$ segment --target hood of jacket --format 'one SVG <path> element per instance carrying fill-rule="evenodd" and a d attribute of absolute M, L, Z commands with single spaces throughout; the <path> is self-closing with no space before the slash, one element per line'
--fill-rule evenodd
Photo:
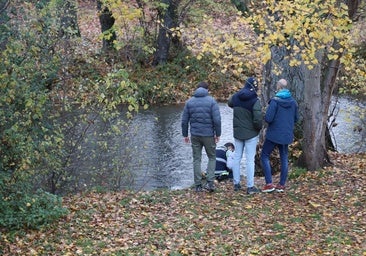
<path fill-rule="evenodd" d="M 252 112 L 253 106 L 258 99 L 258 97 L 254 89 L 248 89 L 244 87 L 245 88 L 243 88 L 232 96 L 232 98 L 228 101 L 230 102 L 229 105 L 230 106 L 234 108 L 239 107 L 244 108 Z"/>
<path fill-rule="evenodd" d="M 292 97 L 291 92 L 287 89 L 283 89 L 276 93 L 274 99 L 281 107 L 288 108 L 292 106 L 294 99 Z"/>
<path fill-rule="evenodd" d="M 195 97 L 203 97 L 208 96 L 208 90 L 202 87 L 200 87 L 196 89 L 193 95 Z"/>
<path fill-rule="evenodd" d="M 256 99 L 258 97 L 257 94 L 253 88 L 250 89 L 246 87 L 242 88 L 238 93 L 238 95 L 237 93 L 239 99 L 243 101 L 251 100 L 252 99 Z"/>
<path fill-rule="evenodd" d="M 254 103 L 258 100 L 258 96 L 254 89 L 249 89 L 245 87 L 244 88 L 237 92 L 236 95 L 234 95 L 233 99 L 234 107 L 240 107 L 250 110 L 248 111 L 252 111 Z"/>

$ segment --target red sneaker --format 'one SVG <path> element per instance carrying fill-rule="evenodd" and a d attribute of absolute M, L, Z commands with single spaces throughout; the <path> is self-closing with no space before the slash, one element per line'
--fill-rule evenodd
<path fill-rule="evenodd" d="M 276 191 L 279 192 L 284 192 L 285 188 L 285 186 L 283 185 L 277 184 L 275 188 Z"/>
<path fill-rule="evenodd" d="M 271 183 L 270 184 L 266 184 L 262 189 L 262 192 L 269 193 L 269 192 L 273 192 L 275 190 L 275 186 Z"/>

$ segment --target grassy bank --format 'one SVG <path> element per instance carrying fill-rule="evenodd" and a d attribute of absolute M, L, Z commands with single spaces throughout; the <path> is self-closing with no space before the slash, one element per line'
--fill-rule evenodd
<path fill-rule="evenodd" d="M 366 162 L 365 155 L 335 155 L 333 157 L 335 166 L 318 172 L 308 173 L 290 179 L 285 193 L 260 194 L 249 196 L 243 191 L 236 193 L 232 190 L 232 184 L 228 182 L 219 183 L 216 193 L 196 193 L 192 190 L 143 192 L 95 193 L 81 194 L 64 198 L 64 205 L 70 210 L 70 214 L 59 222 L 41 230 L 13 233 L 2 232 L 0 246 L 2 255 L 366 255 L 365 229 L 366 225 Z M 263 185 L 263 178 L 257 178 L 258 186 Z"/>

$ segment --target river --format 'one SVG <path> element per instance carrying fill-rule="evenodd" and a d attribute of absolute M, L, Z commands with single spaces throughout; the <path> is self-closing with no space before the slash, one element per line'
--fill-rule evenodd
<path fill-rule="evenodd" d="M 97 158 L 79 158 L 73 164 L 81 177 L 77 187 L 96 185 L 103 186 L 103 177 L 110 179 L 117 169 L 132 174 L 125 176 L 121 175 L 117 176 L 119 180 L 117 189 L 130 189 L 147 191 L 165 188 L 174 190 L 188 188 L 193 184 L 193 175 L 192 152 L 190 144 L 185 144 L 181 132 L 181 115 L 184 105 L 176 105 L 153 107 L 139 112 L 132 121 L 128 132 L 122 137 L 117 138 L 111 137 L 108 140 L 109 145 L 114 148 L 107 153 L 96 150 Z M 337 150 L 343 153 L 366 152 L 365 139 L 366 135 L 365 122 L 365 103 L 354 99 L 340 98 L 336 108 L 337 119 L 331 130 L 332 137 Z M 218 146 L 222 145 L 228 142 L 233 142 L 232 123 L 232 109 L 228 107 L 226 103 L 219 103 L 222 122 L 222 135 Z M 103 172 L 102 178 L 91 178 L 90 171 Z M 207 155 L 203 152 L 202 171 L 207 167 Z M 244 165 L 245 161 L 243 156 L 241 171 L 245 176 Z M 96 138 L 90 138 L 89 141 L 96 140 Z M 85 151 L 86 155 L 94 155 Z M 334 99 L 333 104 L 337 103 Z"/>
<path fill-rule="evenodd" d="M 140 154 L 145 161 L 139 161 L 132 166 L 137 166 L 133 171 L 135 175 L 136 188 L 146 190 L 152 190 L 160 188 L 178 189 L 187 188 L 193 184 L 192 157 L 191 146 L 184 143 L 181 133 L 181 115 L 184 105 L 173 105 L 171 106 L 164 106 L 154 107 L 138 114 L 134 121 L 134 126 L 138 127 L 137 135 L 134 139 L 138 145 L 145 145 Z M 366 152 L 365 139 L 365 103 L 357 100 L 345 98 L 340 98 L 336 108 L 337 112 L 336 126 L 332 127 L 332 134 L 333 141 L 336 146 L 337 151 L 344 153 L 362 152 Z M 222 145 L 229 141 L 233 142 L 232 123 L 232 109 L 228 107 L 226 103 L 219 103 L 222 122 L 222 134 L 221 139 L 218 145 Z M 203 150 L 202 169 L 205 169 L 207 162 L 207 157 Z M 241 171 L 244 175 L 244 164 L 245 160 L 243 158 Z"/>

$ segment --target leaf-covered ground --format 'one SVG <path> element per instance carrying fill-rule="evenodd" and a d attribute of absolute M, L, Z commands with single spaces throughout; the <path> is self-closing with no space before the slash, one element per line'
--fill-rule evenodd
<path fill-rule="evenodd" d="M 215 193 L 196 193 L 192 190 L 142 192 L 96 193 L 80 194 L 64 199 L 64 204 L 71 211 L 67 217 L 44 229 L 15 235 L 2 233 L 0 243 L 4 255 L 366 255 L 366 155 L 334 155 L 335 166 L 318 172 L 309 173 L 288 181 L 288 188 L 285 193 L 246 195 L 244 191 L 234 193 L 231 182 L 221 182 Z M 258 185 L 263 185 L 263 178 L 257 178 Z"/>

